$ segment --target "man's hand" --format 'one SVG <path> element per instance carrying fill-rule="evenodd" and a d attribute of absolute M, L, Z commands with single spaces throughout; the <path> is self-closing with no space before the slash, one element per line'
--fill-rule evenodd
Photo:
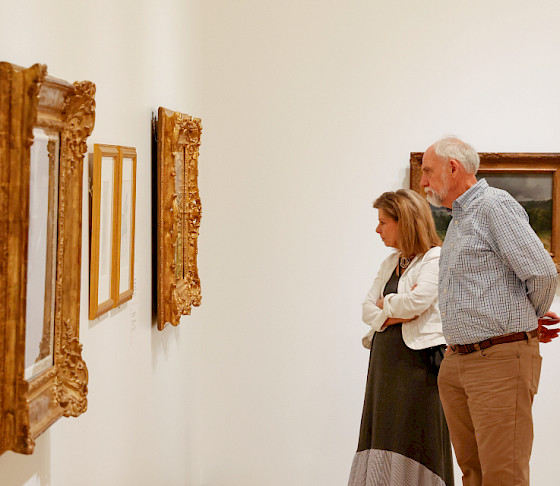
<path fill-rule="evenodd" d="M 552 339 L 556 338 L 560 332 L 560 328 L 550 329 L 547 326 L 558 324 L 560 321 L 560 317 L 555 313 L 549 310 L 543 317 L 538 319 L 538 338 L 541 343 L 547 343 L 552 341 Z"/>

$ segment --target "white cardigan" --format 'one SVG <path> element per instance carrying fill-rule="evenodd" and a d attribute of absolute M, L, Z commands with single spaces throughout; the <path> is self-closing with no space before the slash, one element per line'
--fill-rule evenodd
<path fill-rule="evenodd" d="M 434 247 L 420 257 L 415 257 L 400 277 L 398 284 L 398 293 L 385 295 L 383 303 L 383 309 L 377 307 L 376 302 L 383 297 L 383 290 L 398 263 L 400 255 L 397 251 L 385 259 L 381 265 L 376 278 L 362 306 L 362 320 L 372 328 L 362 341 L 365 348 L 371 348 L 374 333 L 383 331 L 382 326 L 387 318 L 398 318 L 407 319 L 419 316 L 411 321 L 402 324 L 403 341 L 410 349 L 422 349 L 446 343 L 442 331 L 442 327 L 438 304 L 438 280 L 440 247 Z"/>

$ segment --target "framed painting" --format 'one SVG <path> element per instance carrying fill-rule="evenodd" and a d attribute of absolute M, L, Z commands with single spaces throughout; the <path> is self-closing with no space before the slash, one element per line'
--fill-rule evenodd
<path fill-rule="evenodd" d="M 198 239 L 201 214 L 201 205 L 198 187 L 198 159 L 202 126 L 200 119 L 159 107 L 157 119 L 153 120 L 153 133 L 157 152 L 156 156 L 157 174 L 157 236 L 156 240 L 157 254 L 157 283 L 156 292 L 158 329 L 162 331 L 167 324 L 178 326 L 181 315 L 190 315 L 192 306 L 199 306 L 201 302 L 201 289 L 197 263 Z"/>
<path fill-rule="evenodd" d="M 2 61 L 0 65 L 0 245 L 4 258 L 0 259 L 0 347 L 4 350 L 0 357 L 0 454 L 7 450 L 27 454 L 33 453 L 36 438 L 61 417 L 78 416 L 87 410 L 88 369 L 82 358 L 79 330 L 81 273 L 83 157 L 87 149 L 87 138 L 93 129 L 95 117 L 95 85 L 89 81 L 70 83 L 47 75 L 46 66 L 38 64 L 26 69 Z"/>
<path fill-rule="evenodd" d="M 117 146 L 112 145 L 94 144 L 91 210 L 90 259 L 90 278 L 89 319 L 95 319 L 115 306 L 115 299 L 118 292 L 116 288 L 117 282 L 115 276 L 118 258 L 118 221 L 120 217 L 118 204 L 119 190 L 119 151 Z"/>
<path fill-rule="evenodd" d="M 117 221 L 115 226 L 117 255 L 113 275 L 114 307 L 118 306 L 132 298 L 134 289 L 134 246 L 135 224 L 136 176 L 137 157 L 135 148 L 118 146 L 117 180 Z"/>
<path fill-rule="evenodd" d="M 480 165 L 477 178 L 485 178 L 489 185 L 508 191 L 524 208 L 528 215 L 531 226 L 546 247 L 560 272 L 560 226 L 558 220 L 560 208 L 560 153 L 480 153 Z M 414 151 L 411 155 L 410 162 L 411 171 L 410 178 L 411 188 L 425 197 L 425 190 L 420 186 L 422 153 Z M 451 215 L 445 210 L 441 208 L 432 208 L 437 230 L 440 237 L 444 238 Z"/>

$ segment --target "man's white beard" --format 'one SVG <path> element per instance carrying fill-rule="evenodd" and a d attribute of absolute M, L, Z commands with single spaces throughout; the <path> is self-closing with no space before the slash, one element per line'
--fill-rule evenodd
<path fill-rule="evenodd" d="M 443 206 L 443 200 L 442 196 L 436 193 L 429 189 L 425 191 L 427 195 L 427 200 L 431 205 L 435 207 L 439 207 Z"/>
<path fill-rule="evenodd" d="M 427 200 L 432 206 L 439 207 L 443 206 L 443 200 L 447 195 L 449 189 L 447 183 L 447 175 L 444 173 L 442 173 L 441 181 L 442 185 L 441 195 L 429 188 L 427 190 L 426 188 Z"/>

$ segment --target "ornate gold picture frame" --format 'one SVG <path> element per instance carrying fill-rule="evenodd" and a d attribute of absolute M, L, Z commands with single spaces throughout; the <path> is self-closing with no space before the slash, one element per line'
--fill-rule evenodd
<path fill-rule="evenodd" d="M 27 70 L 8 63 L 0 63 L 0 210 L 0 246 L 4 258 L 0 259 L 0 346 L 4 351 L 0 359 L 0 453 L 9 450 L 28 454 L 32 453 L 36 438 L 61 416 L 78 416 L 87 409 L 88 371 L 82 358 L 79 338 L 79 322 L 82 226 L 82 186 L 83 156 L 87 149 L 86 140 L 94 126 L 95 105 L 94 101 L 95 85 L 87 81 L 72 84 L 47 76 L 46 66 L 36 64 Z"/>
<path fill-rule="evenodd" d="M 531 225 L 551 255 L 560 273 L 560 153 L 480 153 L 480 167 L 476 177 L 486 178 L 490 185 L 507 190 L 525 209 L 528 213 Z M 412 152 L 410 159 L 411 176 L 410 174 L 411 188 L 426 197 L 424 189 L 420 187 L 422 152 Z M 437 209 L 433 211 L 438 231 L 443 236 L 450 216 Z"/>
<path fill-rule="evenodd" d="M 201 289 L 197 265 L 197 245 L 201 214 L 201 205 L 198 187 L 198 159 L 202 126 L 200 119 L 159 107 L 157 119 L 154 123 L 157 148 L 157 311 L 158 330 L 163 330 L 166 324 L 178 325 L 181 316 L 190 314 L 192 306 L 199 306 L 201 302 Z"/>

